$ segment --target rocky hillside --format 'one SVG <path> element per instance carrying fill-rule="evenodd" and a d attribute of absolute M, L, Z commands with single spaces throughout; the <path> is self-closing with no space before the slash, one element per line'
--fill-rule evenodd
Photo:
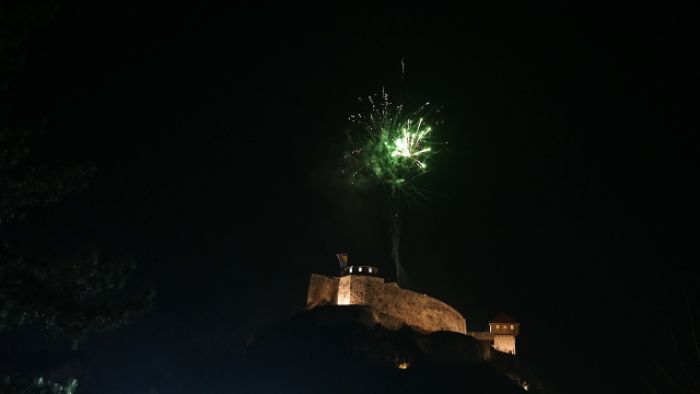
<path fill-rule="evenodd" d="M 303 312 L 268 331 L 249 346 L 245 355 L 245 367 L 241 374 L 240 391 L 248 393 L 460 393 L 488 393 L 492 394 L 523 393 L 522 389 L 489 363 L 483 360 L 483 348 L 480 342 L 468 336 L 446 332 L 425 334 L 397 324 L 394 330 L 387 329 L 391 322 L 383 321 L 383 325 L 377 324 L 378 319 L 388 319 L 369 308 L 358 306 L 324 306 Z"/>

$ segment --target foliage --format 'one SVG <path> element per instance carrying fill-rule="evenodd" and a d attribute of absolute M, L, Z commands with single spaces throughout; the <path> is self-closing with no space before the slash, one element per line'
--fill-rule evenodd
<path fill-rule="evenodd" d="M 83 164 L 53 168 L 44 165 L 34 166 L 20 164 L 30 154 L 28 145 L 30 133 L 24 130 L 10 129 L 0 129 L 0 226 L 4 225 L 23 219 L 27 209 L 35 207 L 45 207 L 63 200 L 72 193 L 84 189 L 94 172 L 94 167 L 89 164 Z"/>
<path fill-rule="evenodd" d="M 33 119 L 19 119 L 13 111 L 14 77 L 20 71 L 25 60 L 22 54 L 33 32 L 47 25 L 57 11 L 57 2 L 53 0 L 11 0 L 0 3 L 0 333 L 6 334 L 31 327 L 38 327 L 52 338 L 68 338 L 73 344 L 73 349 L 88 335 L 118 328 L 150 308 L 154 293 L 136 294 L 127 289 L 127 280 L 135 268 L 135 261 L 129 258 L 103 258 L 95 246 L 84 246 L 79 251 L 70 253 L 40 252 L 47 249 L 42 240 L 36 239 L 33 228 L 25 228 L 21 247 L 11 240 L 17 237 L 19 229 L 17 225 L 28 214 L 36 214 L 39 209 L 59 203 L 71 195 L 85 189 L 96 170 L 90 162 L 61 166 L 43 164 L 40 157 L 32 157 L 30 147 L 37 134 Z M 76 392 L 78 381 L 71 378 L 64 383 L 33 377 L 22 371 L 12 371 L 0 379 L 0 393 L 71 394 Z M 21 113 L 37 112 L 30 109 Z"/>
<path fill-rule="evenodd" d="M 128 323 L 132 317 L 148 310 L 152 302 L 153 292 L 146 295 L 131 295 L 125 291 L 128 278 L 135 268 L 134 260 L 126 258 L 103 259 L 94 247 L 88 247 L 67 259 L 18 253 L 10 248 L 5 248 L 0 259 L 0 331 L 18 329 L 31 324 L 37 325 L 51 336 L 61 336 L 71 339 L 75 345 L 90 333 L 112 330 Z"/>
<path fill-rule="evenodd" d="M 4 394 L 72 394 L 76 393 L 78 383 L 76 379 L 70 379 L 65 383 L 61 384 L 53 381 L 47 380 L 41 377 L 26 381 L 27 379 L 6 377 L 0 381 L 0 391 Z"/>

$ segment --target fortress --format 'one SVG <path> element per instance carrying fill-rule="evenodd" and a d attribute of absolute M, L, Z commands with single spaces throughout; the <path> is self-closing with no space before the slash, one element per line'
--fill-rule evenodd
<path fill-rule="evenodd" d="M 489 323 L 489 331 L 485 332 L 468 331 L 465 318 L 453 308 L 441 301 L 427 295 L 400 288 L 397 283 L 385 283 L 383 278 L 378 276 L 378 269 L 371 266 L 345 266 L 341 260 L 341 271 L 339 277 L 332 277 L 316 274 L 311 274 L 307 296 L 306 308 L 311 309 L 323 305 L 361 305 L 369 307 L 373 310 L 375 319 L 378 323 L 391 330 L 395 330 L 406 324 L 419 332 L 428 333 L 440 331 L 448 331 L 471 336 L 482 342 L 485 348 L 512 355 L 516 355 L 516 338 L 519 333 L 519 323 L 501 312 Z M 485 352 L 487 358 L 491 352 Z"/>

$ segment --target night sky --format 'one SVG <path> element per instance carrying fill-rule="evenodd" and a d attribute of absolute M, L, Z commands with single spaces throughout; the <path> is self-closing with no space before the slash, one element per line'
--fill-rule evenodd
<path fill-rule="evenodd" d="M 465 315 L 469 329 L 486 331 L 488 320 L 501 310 L 520 320 L 519 354 L 551 393 L 644 392 L 644 379 L 657 381 L 656 362 L 667 363 L 670 329 L 688 349 L 689 310 L 700 313 L 697 275 L 699 206 L 698 179 L 698 72 L 700 64 L 697 24 L 690 10 L 468 5 L 454 10 L 435 4 L 301 6 L 176 4 L 157 6 L 125 1 L 101 6 L 65 2 L 49 25 L 33 33 L 26 45 L 26 64 L 15 82 L 17 109 L 44 127 L 33 148 L 34 159 L 51 164 L 94 162 L 98 171 L 88 190 L 52 208 L 32 211 L 25 225 L 34 235 L 67 244 L 95 242 L 105 254 L 134 256 L 140 264 L 133 285 L 153 285 L 158 291 L 154 310 L 129 326 L 88 340 L 77 353 L 89 373 L 88 386 L 100 393 L 190 392 L 212 367 L 237 369 L 234 354 L 259 332 L 303 309 L 310 273 L 336 274 L 335 252 L 348 251 L 351 262 L 376 265 L 392 280 L 386 199 L 378 191 L 349 191 L 340 175 L 347 116 L 361 109 L 356 98 L 378 92 L 383 86 L 397 98 L 441 106 L 442 125 L 433 132 L 447 143 L 419 182 L 431 197 L 405 211 L 401 254 L 413 290 L 442 299 Z"/>

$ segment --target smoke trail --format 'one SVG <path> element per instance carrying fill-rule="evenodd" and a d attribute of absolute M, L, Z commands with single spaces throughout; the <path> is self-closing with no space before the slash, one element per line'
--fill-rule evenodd
<path fill-rule="evenodd" d="M 401 221 L 401 217 L 399 207 L 399 201 L 394 198 L 395 197 L 389 196 L 390 225 L 391 239 L 392 244 L 391 251 L 391 257 L 395 265 L 396 283 L 403 288 L 408 288 L 410 286 L 406 272 L 403 267 L 400 260 Z"/>
<path fill-rule="evenodd" d="M 391 255 L 395 266 L 397 283 L 408 286 L 408 281 L 400 259 L 401 218 L 399 211 L 399 202 L 424 197 L 422 192 L 414 185 L 414 180 L 428 172 L 428 161 L 436 152 L 432 134 L 432 127 L 429 120 L 432 110 L 428 101 L 412 110 L 402 104 L 393 104 L 383 88 L 379 94 L 371 95 L 359 101 L 369 106 L 366 110 L 349 116 L 349 120 L 354 126 L 347 135 L 349 144 L 347 151 L 343 155 L 346 165 L 342 172 L 348 179 L 350 184 L 356 187 L 364 187 L 374 184 L 386 190 L 389 200 L 392 244 Z"/>
<path fill-rule="evenodd" d="M 401 220 L 398 208 L 395 208 L 391 215 L 391 239 L 392 243 L 391 256 L 395 266 L 396 278 L 396 282 L 400 287 L 407 288 L 409 287 L 408 279 L 405 271 L 400 261 L 400 249 L 401 227 Z"/>

